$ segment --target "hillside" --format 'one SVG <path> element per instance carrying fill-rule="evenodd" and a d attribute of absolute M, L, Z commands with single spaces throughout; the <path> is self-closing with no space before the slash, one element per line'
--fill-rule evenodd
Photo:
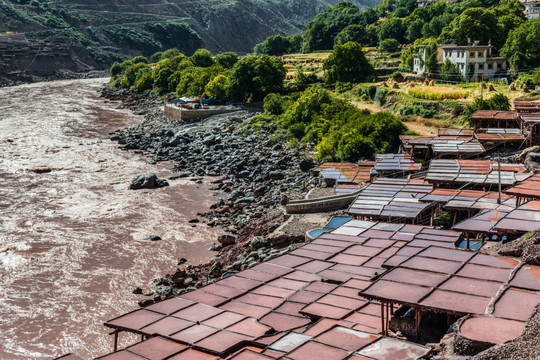
<path fill-rule="evenodd" d="M 15 46 L 17 53 L 11 53 L 14 47 L 0 41 L 0 72 L 15 77 L 25 73 L 48 76 L 62 70 L 76 71 L 106 67 L 123 56 L 149 55 L 159 50 L 175 47 L 189 55 L 198 48 L 205 47 L 215 53 L 230 51 L 245 53 L 252 51 L 254 45 L 273 34 L 291 35 L 303 31 L 310 20 L 329 5 L 335 5 L 340 0 L 200 0 L 196 1 L 176 0 L 155 0 L 148 2 L 129 0 L 100 1 L 92 0 L 1 0 L 0 5 L 0 33 L 11 32 L 23 32 L 30 44 Z M 352 0 L 361 8 L 378 5 L 379 0 Z M 54 57 L 57 49 L 61 54 L 60 58 Z"/>

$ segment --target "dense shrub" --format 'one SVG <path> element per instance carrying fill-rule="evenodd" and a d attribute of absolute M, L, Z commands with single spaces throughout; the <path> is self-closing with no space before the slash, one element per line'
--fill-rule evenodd
<path fill-rule="evenodd" d="M 373 86 L 369 86 L 369 87 L 360 88 L 357 93 L 358 96 L 365 100 L 373 100 L 377 91 L 377 87 Z"/>
<path fill-rule="evenodd" d="M 318 84 L 305 91 L 293 102 L 289 106 L 285 106 L 286 110 L 278 118 L 282 127 L 287 130 L 288 136 L 306 142 L 315 142 L 317 146 L 317 159 L 324 160 L 355 161 L 362 157 L 371 158 L 375 153 L 395 150 L 399 144 L 399 135 L 406 131 L 406 127 L 390 113 L 382 113 L 372 114 L 364 110 L 360 110 L 343 100 L 337 98 Z M 278 99 L 272 96 L 264 103 L 269 105 Z M 274 109 L 278 107 L 273 104 Z"/>
<path fill-rule="evenodd" d="M 471 103 L 466 106 L 465 111 L 465 115 L 468 119 L 476 110 L 499 110 L 508 111 L 510 108 L 510 103 L 508 97 L 501 93 L 497 93 L 490 98 L 484 99 L 480 97 L 476 97 Z"/>
<path fill-rule="evenodd" d="M 373 98 L 373 99 L 377 104 L 381 106 L 385 104 L 386 102 L 387 89 L 377 89 Z"/>
<path fill-rule="evenodd" d="M 280 115 L 283 113 L 284 109 L 284 101 L 283 97 L 279 94 L 273 93 L 267 95 L 264 99 L 264 105 L 263 105 L 265 113 L 272 115 Z"/>
<path fill-rule="evenodd" d="M 348 42 L 342 45 L 336 45 L 331 55 L 323 62 L 323 69 L 327 71 L 324 75 L 324 79 L 326 83 L 331 84 L 338 82 L 360 82 L 369 79 L 374 73 L 373 67 L 366 57 L 360 44 L 355 42 Z"/>
<path fill-rule="evenodd" d="M 400 106 L 398 110 L 398 114 L 404 116 L 408 116 L 412 115 L 427 118 L 431 118 L 435 116 L 437 112 L 436 109 L 419 104 L 405 104 Z"/>
<path fill-rule="evenodd" d="M 392 53 L 397 51 L 399 48 L 399 42 L 396 40 L 392 38 L 393 39 L 385 39 L 381 41 L 379 45 L 379 49 L 380 51 Z"/>

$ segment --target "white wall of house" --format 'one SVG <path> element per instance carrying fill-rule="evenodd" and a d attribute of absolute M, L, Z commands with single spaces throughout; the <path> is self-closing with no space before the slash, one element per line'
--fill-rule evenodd
<path fill-rule="evenodd" d="M 419 50 L 419 54 L 413 54 L 413 73 L 421 74 L 425 73 L 425 59 L 426 61 L 425 54 L 425 46 L 419 45 L 421 46 L 418 46 Z"/>
<path fill-rule="evenodd" d="M 492 45 L 480 46 L 476 45 L 468 46 L 443 45 L 438 47 L 438 54 L 437 59 L 440 66 L 448 59 L 456 65 L 461 74 L 465 80 L 468 76 L 471 67 L 473 79 L 490 79 L 496 77 L 496 73 L 506 72 L 507 66 L 506 59 L 492 56 Z M 425 73 L 425 47 L 419 46 L 419 53 L 413 57 L 413 72 L 420 74 Z"/>

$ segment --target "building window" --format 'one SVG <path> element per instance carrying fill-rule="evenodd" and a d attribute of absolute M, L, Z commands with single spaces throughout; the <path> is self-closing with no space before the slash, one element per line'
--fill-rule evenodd
<path fill-rule="evenodd" d="M 493 69 L 493 64 L 488 64 L 487 66 L 489 70 Z"/>
<path fill-rule="evenodd" d="M 478 56 L 476 57 L 481 58 L 483 57 L 483 53 L 479 52 L 478 51 Z"/>
<path fill-rule="evenodd" d="M 470 57 L 473 58 L 475 58 L 475 52 L 473 51 L 470 52 Z"/>
<path fill-rule="evenodd" d="M 484 64 L 479 64 L 479 70 L 484 70 Z"/>

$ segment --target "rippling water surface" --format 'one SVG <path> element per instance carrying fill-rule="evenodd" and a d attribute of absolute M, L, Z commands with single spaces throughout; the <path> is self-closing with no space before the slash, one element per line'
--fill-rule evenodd
<path fill-rule="evenodd" d="M 133 191 L 127 189 L 131 178 L 142 173 L 154 172 L 160 177 L 170 176 L 168 164 L 150 165 L 145 157 L 119 150 L 117 144 L 107 140 L 107 134 L 113 130 L 137 124 L 143 119 L 125 110 L 117 110 L 118 103 L 107 103 L 99 97 L 99 91 L 105 79 L 93 79 L 34 84 L 0 89 L 0 359 L 50 358 L 71 352 L 87 358 L 112 351 L 112 339 L 103 325 L 104 321 L 136 308 L 137 297 L 130 292 L 137 286 L 148 288 L 152 279 L 174 270 L 177 258 L 186 257 L 192 264 L 207 260 L 213 255 L 206 250 L 219 231 L 202 225 L 191 227 L 186 221 L 201 211 L 206 211 L 213 201 L 206 185 L 183 180 L 170 181 L 171 186 L 162 189 Z M 144 241 L 145 237 L 153 234 L 161 236 L 164 240 L 155 242 Z M 38 168 L 52 168 L 51 172 L 38 174 L 30 170 Z M 124 338 L 125 343 L 134 339 Z"/>

